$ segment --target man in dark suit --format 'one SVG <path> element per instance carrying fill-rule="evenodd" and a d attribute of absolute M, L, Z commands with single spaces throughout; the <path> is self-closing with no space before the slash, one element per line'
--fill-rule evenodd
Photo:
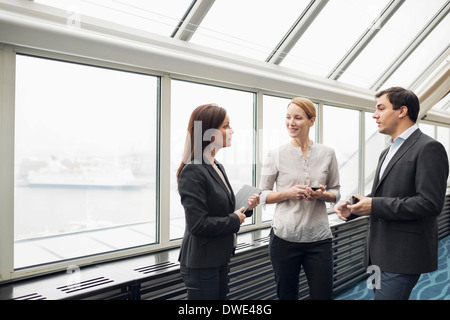
<path fill-rule="evenodd" d="M 446 192 L 449 167 L 447 154 L 442 144 L 422 133 L 416 124 L 420 106 L 418 98 L 413 92 L 397 87 L 379 92 L 376 96 L 377 100 L 376 110 L 373 116 L 378 125 L 380 133 L 390 135 L 392 145 L 381 153 L 371 192 L 367 197 L 355 196 L 358 203 L 350 205 L 348 200 L 335 205 L 337 215 L 345 221 L 361 216 L 370 216 L 364 259 L 365 267 L 371 266 L 380 271 L 375 279 L 379 285 L 374 288 L 376 300 L 387 300 L 408 299 L 421 274 L 436 270 L 438 257 L 438 238 L 437 217 L 442 211 Z"/>

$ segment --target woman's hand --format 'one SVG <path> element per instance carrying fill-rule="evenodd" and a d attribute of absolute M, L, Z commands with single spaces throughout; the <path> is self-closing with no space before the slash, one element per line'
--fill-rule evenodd
<path fill-rule="evenodd" d="M 334 206 L 334 210 L 339 218 L 344 221 L 347 221 L 347 219 L 351 214 L 350 210 L 348 207 L 348 206 L 350 202 L 347 200 L 340 202 Z"/>
<path fill-rule="evenodd" d="M 306 199 L 310 201 L 316 200 L 321 198 L 323 195 L 326 189 L 326 186 L 322 185 L 318 188 L 319 189 L 314 190 L 310 187 L 307 187 L 308 195 Z"/>
<path fill-rule="evenodd" d="M 245 207 L 244 206 L 234 212 L 239 217 L 240 223 L 241 225 L 245 220 L 246 216 L 244 212 L 245 211 Z"/>
<path fill-rule="evenodd" d="M 286 195 L 287 199 L 294 200 L 301 200 L 305 199 L 309 197 L 309 193 L 308 188 L 311 192 L 312 191 L 308 186 L 304 185 L 296 185 L 284 191 Z"/>
<path fill-rule="evenodd" d="M 249 205 L 247 210 L 253 210 L 260 202 L 260 198 L 259 194 L 253 194 L 253 195 L 249 197 L 248 202 Z"/>

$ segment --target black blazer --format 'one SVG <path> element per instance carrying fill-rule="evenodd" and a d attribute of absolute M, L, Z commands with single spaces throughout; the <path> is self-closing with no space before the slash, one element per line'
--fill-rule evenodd
<path fill-rule="evenodd" d="M 382 271 L 397 273 L 414 274 L 430 272 L 437 269 L 438 241 L 437 216 L 441 213 L 445 198 L 449 168 L 447 153 L 442 144 L 426 135 L 417 129 L 402 145 L 388 164 L 380 180 L 379 177 L 380 168 L 389 149 L 384 150 L 380 156 L 371 193 L 367 196 L 372 197 L 372 211 L 369 221 L 369 230 L 367 238 L 364 262 L 366 267 L 370 264 L 379 266 Z"/>
<path fill-rule="evenodd" d="M 223 174 L 231 193 L 227 189 L 221 178 L 210 164 L 187 164 L 180 173 L 179 178 L 178 189 L 185 212 L 186 227 L 179 256 L 180 263 L 192 268 L 204 268 L 221 266 L 229 262 L 234 246 L 234 234 L 240 230 L 240 219 L 235 213 L 235 197 L 223 166 L 216 161 L 216 164 Z"/>

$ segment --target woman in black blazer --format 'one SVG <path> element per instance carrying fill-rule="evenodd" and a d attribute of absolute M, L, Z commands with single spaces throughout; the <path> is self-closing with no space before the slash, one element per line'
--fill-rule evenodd
<path fill-rule="evenodd" d="M 177 172 L 178 189 L 185 212 L 186 226 L 179 257 L 181 274 L 186 286 L 189 300 L 225 300 L 228 290 L 228 264 L 236 244 L 236 235 L 245 219 L 244 207 L 235 211 L 235 197 L 223 166 L 214 157 L 220 149 L 231 145 L 231 137 L 233 133 L 226 110 L 214 104 L 208 104 L 197 107 L 190 117 L 183 159 Z M 248 211 L 253 209 L 259 202 L 259 195 L 254 195 L 249 198 Z"/>

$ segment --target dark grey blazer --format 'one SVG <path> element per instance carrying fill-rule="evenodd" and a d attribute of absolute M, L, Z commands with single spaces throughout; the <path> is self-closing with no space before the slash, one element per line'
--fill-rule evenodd
<path fill-rule="evenodd" d="M 192 268 L 204 268 L 221 266 L 229 262 L 234 246 L 234 235 L 240 228 L 240 219 L 235 213 L 235 197 L 223 166 L 216 161 L 216 164 L 223 174 L 230 190 L 231 194 L 227 189 L 221 178 L 210 164 L 186 164 L 179 176 L 178 189 L 185 212 L 186 227 L 179 256 L 180 263 Z"/>
<path fill-rule="evenodd" d="M 437 217 L 442 211 L 445 198 L 449 168 L 447 153 L 442 144 L 426 135 L 417 129 L 402 145 L 388 164 L 382 177 L 378 178 L 381 165 L 389 149 L 384 150 L 380 156 L 371 193 L 367 196 L 372 197 L 372 211 L 369 222 L 370 224 L 367 238 L 364 262 L 365 266 L 376 265 L 383 271 L 396 273 L 415 274 L 430 272 L 437 269 L 438 240 Z"/>

